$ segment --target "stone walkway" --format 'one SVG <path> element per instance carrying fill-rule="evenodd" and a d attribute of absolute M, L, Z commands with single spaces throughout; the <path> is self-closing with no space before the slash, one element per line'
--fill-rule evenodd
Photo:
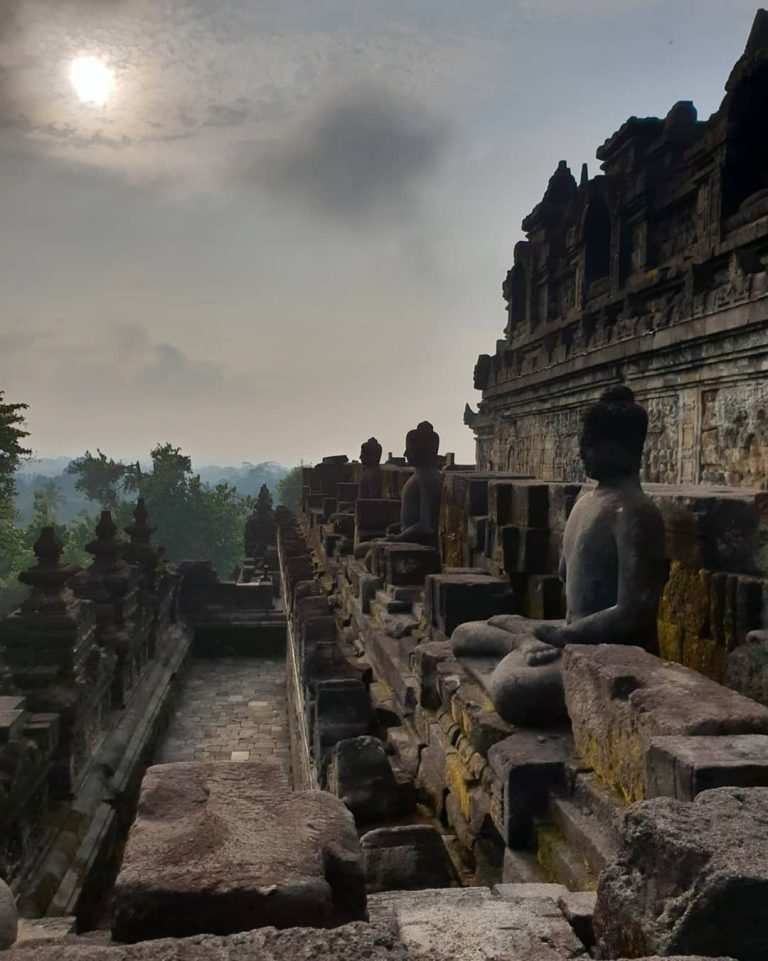
<path fill-rule="evenodd" d="M 184 761 L 244 761 L 276 760 L 282 765 L 286 784 L 290 784 L 289 740 L 287 718 L 285 659 L 235 657 L 216 659 L 193 659 L 185 671 L 181 692 L 165 737 L 160 743 L 154 759 L 156 764 Z"/>

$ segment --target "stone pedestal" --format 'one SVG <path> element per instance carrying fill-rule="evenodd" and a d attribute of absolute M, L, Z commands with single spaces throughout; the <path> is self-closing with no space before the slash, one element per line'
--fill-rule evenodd
<path fill-rule="evenodd" d="M 116 883 L 112 932 L 116 940 L 131 942 L 159 937 L 182 937 L 201 933 L 226 934 L 263 927 L 328 927 L 365 918 L 366 898 L 362 855 L 352 816 L 339 800 L 324 792 L 295 792 L 273 789 L 275 770 L 268 764 L 226 763 L 178 763 L 151 767 L 144 778 L 137 816 L 127 842 L 122 868 Z"/>

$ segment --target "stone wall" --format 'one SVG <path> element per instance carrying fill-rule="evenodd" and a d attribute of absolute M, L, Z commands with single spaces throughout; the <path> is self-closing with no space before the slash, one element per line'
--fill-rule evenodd
<path fill-rule="evenodd" d="M 516 246 L 513 266 L 502 288 L 509 316 L 505 334 L 493 354 L 479 357 L 474 385 L 484 393 L 477 414 L 468 408 L 464 419 L 476 435 L 478 468 L 531 475 L 544 480 L 582 481 L 577 443 L 581 414 L 608 384 L 625 381 L 648 409 L 651 421 L 643 478 L 654 483 L 764 486 L 768 465 L 766 439 L 768 352 L 768 164 L 762 159 L 744 167 L 746 155 L 763 159 L 760 149 L 743 145 L 765 141 L 765 120 L 757 106 L 768 92 L 768 34 L 765 14 L 759 14 L 744 55 L 730 75 L 721 109 L 708 121 L 699 121 L 692 103 L 678 103 L 664 120 L 632 118 L 597 151 L 603 173 L 590 179 L 585 168 L 579 185 L 563 162 L 555 173 L 542 201 L 522 224 L 528 239 Z"/>

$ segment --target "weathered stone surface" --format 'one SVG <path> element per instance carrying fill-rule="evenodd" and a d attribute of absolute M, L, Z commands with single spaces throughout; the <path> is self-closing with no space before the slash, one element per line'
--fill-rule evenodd
<path fill-rule="evenodd" d="M 425 591 L 425 614 L 431 625 L 449 637 L 459 625 L 468 621 L 486 619 L 496 614 L 513 613 L 517 611 L 515 596 L 507 579 L 497 578 L 482 574 L 445 574 L 428 576 Z"/>
<path fill-rule="evenodd" d="M 18 929 L 18 913 L 14 896 L 6 883 L 0 879 L 0 950 L 11 947 L 16 940 Z"/>
<path fill-rule="evenodd" d="M 548 898 L 511 901 L 495 897 L 484 887 L 371 895 L 369 908 L 372 919 L 394 919 L 398 926 L 400 936 L 413 961 L 548 961 L 563 961 L 587 956 L 585 951 L 553 900 Z"/>
<path fill-rule="evenodd" d="M 563 660 L 563 674 L 566 697 L 577 751 L 605 782 L 618 790 L 628 802 L 645 798 L 645 757 L 653 737 L 668 735 L 694 736 L 768 733 L 768 709 L 680 665 L 664 662 L 637 647 L 614 645 L 587 646 L 573 645 L 565 649 Z"/>
<path fill-rule="evenodd" d="M 715 737 L 664 737 L 652 739 L 646 759 L 646 793 L 649 798 L 665 796 L 691 802 L 702 791 L 727 786 L 768 786 L 768 735 L 734 735 Z"/>
<path fill-rule="evenodd" d="M 381 922 L 376 924 L 352 923 L 330 930 L 299 928 L 284 930 L 265 928 L 224 937 L 200 936 L 179 940 L 157 940 L 134 945 L 96 946 L 88 943 L 87 938 L 71 938 L 47 944 L 32 944 L 15 949 L 7 955 L 8 961 L 359 961 L 362 957 L 370 961 L 408 961 L 408 954 L 391 924 Z"/>
<path fill-rule="evenodd" d="M 601 874 L 594 924 L 601 957 L 689 954 L 733 956 L 741 961 L 763 961 L 768 955 L 768 922 L 765 907 L 768 890 L 768 788 L 722 788 L 700 794 L 692 804 L 663 797 L 634 805 L 626 814 L 623 827 L 623 845 L 618 860 Z"/>
<path fill-rule="evenodd" d="M 566 891 L 558 897 L 558 904 L 563 914 L 582 943 L 589 949 L 593 948 L 595 942 L 593 921 L 596 904 L 596 892 L 590 891 Z"/>
<path fill-rule="evenodd" d="M 365 895 L 362 857 L 352 818 L 335 797 L 321 792 L 296 792 L 272 787 L 276 771 L 271 764 L 181 763 L 151 767 L 144 777 L 137 817 L 128 838 L 122 867 L 115 886 L 113 934 L 117 940 L 130 942 L 158 937 L 182 937 L 199 933 L 224 934 L 266 926 L 329 926 L 365 917 Z"/>
<path fill-rule="evenodd" d="M 493 886 L 493 893 L 504 899 L 513 901 L 518 900 L 548 898 L 557 902 L 559 898 L 567 894 L 567 889 L 564 885 L 551 883 L 504 883 Z"/>
<path fill-rule="evenodd" d="M 361 842 L 365 863 L 368 893 L 389 891 L 437 888 L 448 888 L 457 885 L 456 874 L 440 834 L 430 825 L 410 825 L 373 830 L 362 836 Z"/>
<path fill-rule="evenodd" d="M 727 658 L 725 683 L 735 690 L 763 704 L 768 704 L 768 631 L 752 631 L 747 636 L 746 643 L 731 651 Z"/>
<path fill-rule="evenodd" d="M 342 800 L 353 814 L 358 824 L 369 823 L 378 819 L 406 814 L 415 807 L 415 794 L 412 781 L 400 782 L 396 779 L 382 742 L 375 737 L 364 736 L 341 741 L 334 746 L 330 756 L 327 775 L 327 790 Z"/>
<path fill-rule="evenodd" d="M 506 845 L 513 848 L 525 848 L 531 842 L 534 818 L 546 809 L 551 791 L 565 788 L 566 766 L 572 744 L 566 736 L 549 732 L 521 730 L 492 746 L 488 752 L 488 761 L 502 787 L 501 808 L 496 819 Z"/>

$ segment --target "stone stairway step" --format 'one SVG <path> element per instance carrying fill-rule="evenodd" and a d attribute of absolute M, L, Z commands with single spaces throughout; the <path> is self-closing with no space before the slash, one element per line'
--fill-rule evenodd
<path fill-rule="evenodd" d="M 589 890 L 595 887 L 595 877 L 589 864 L 580 852 L 552 825 L 540 825 L 537 831 L 539 846 L 539 858 L 548 881 L 564 884 L 571 891 Z"/>
<path fill-rule="evenodd" d="M 585 813 L 572 800 L 559 797 L 552 797 L 550 807 L 552 820 L 562 834 L 565 840 L 589 866 L 596 878 L 607 864 L 616 859 L 617 845 L 610 826 L 606 827 L 594 814 Z"/>

